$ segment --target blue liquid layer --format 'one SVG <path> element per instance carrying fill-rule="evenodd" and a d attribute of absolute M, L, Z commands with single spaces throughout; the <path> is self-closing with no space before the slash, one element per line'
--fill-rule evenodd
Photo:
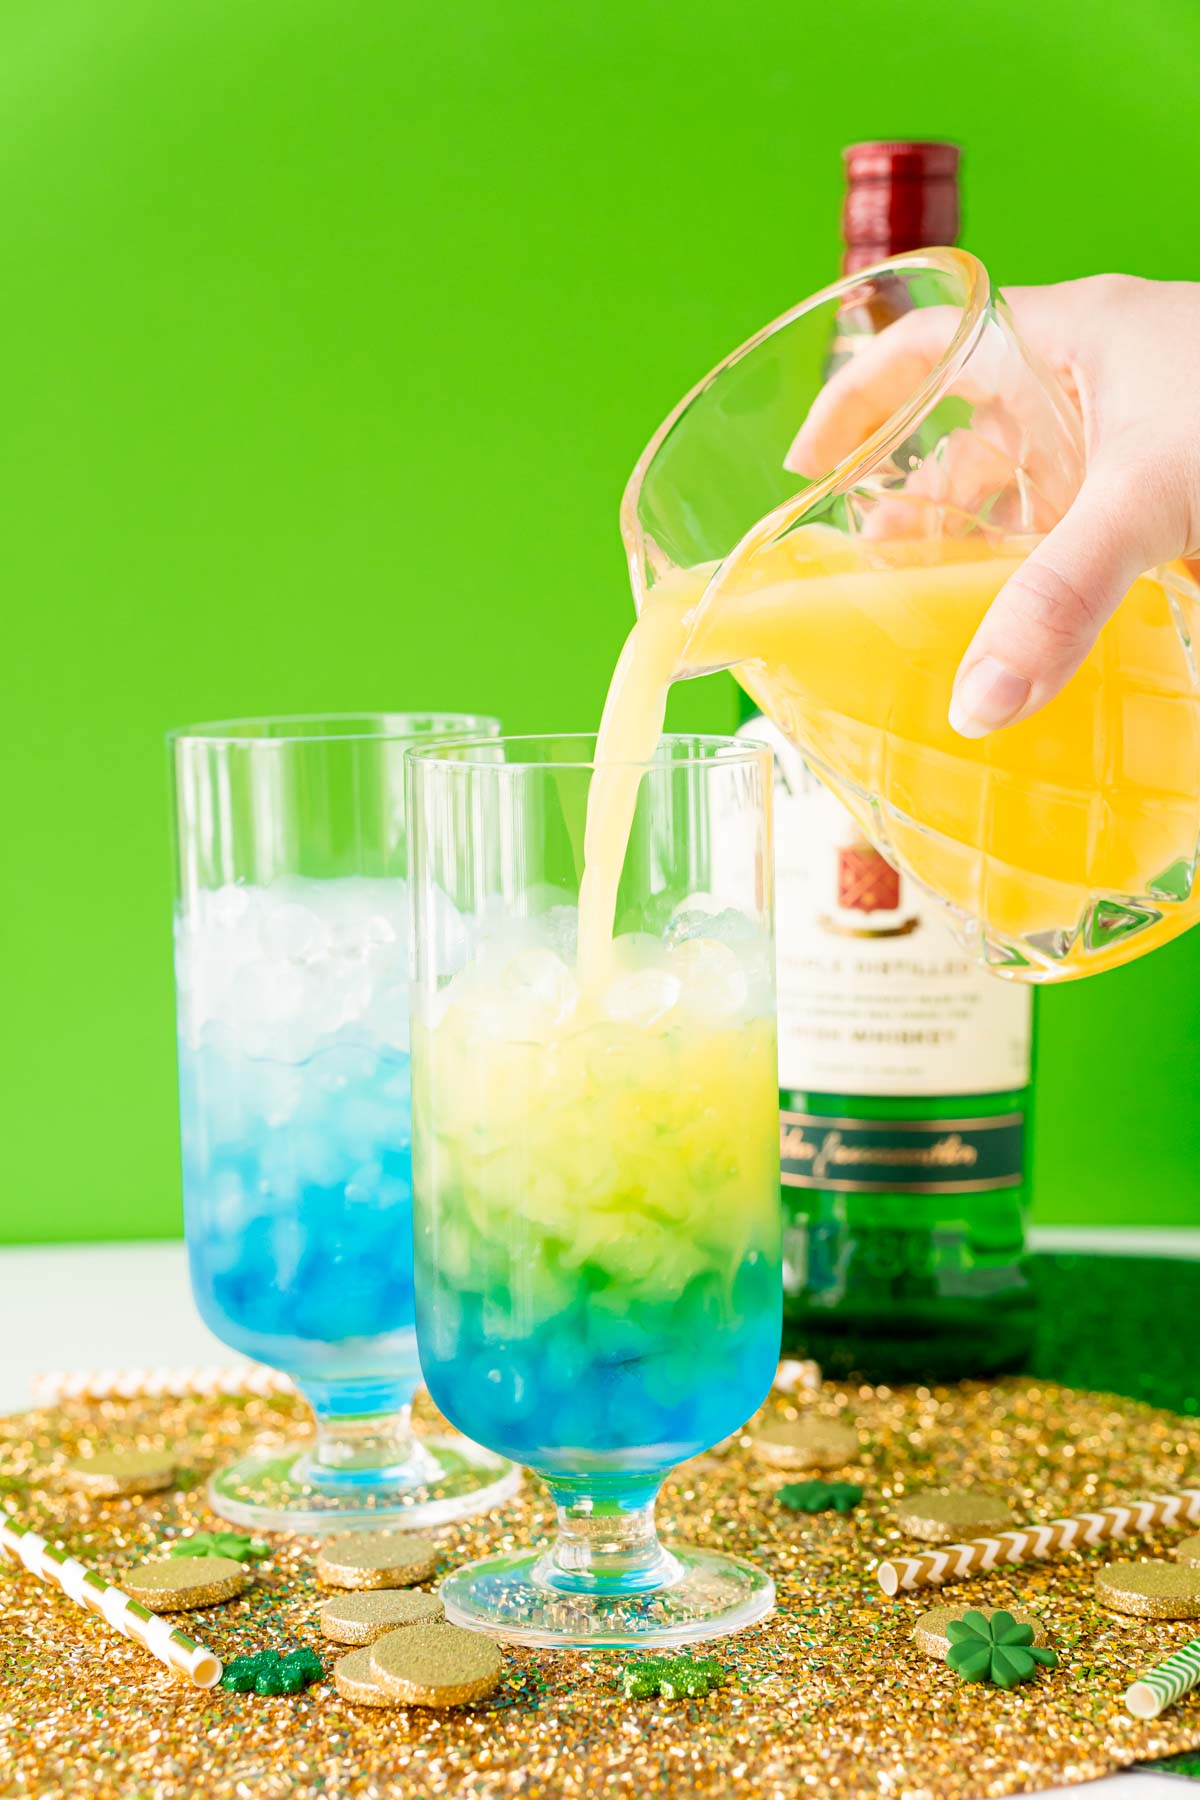
<path fill-rule="evenodd" d="M 678 1295 L 653 1302 L 624 1298 L 610 1276 L 586 1264 L 574 1274 L 576 1299 L 552 1314 L 543 1312 L 515 1260 L 504 1286 L 475 1291 L 444 1254 L 439 1261 L 428 1233 L 418 1247 L 418 1323 L 424 1376 L 436 1404 L 467 1436 L 540 1471 L 560 1475 L 597 1473 L 656 1475 L 719 1441 L 744 1423 L 768 1392 L 778 1360 L 781 1328 L 781 1275 L 778 1255 L 751 1250 L 736 1269 L 696 1274 Z"/>
<path fill-rule="evenodd" d="M 327 1412 L 370 1411 L 407 1402 L 417 1373 L 414 1324 L 410 1091 L 407 1055 L 360 1044 L 332 1042 L 301 1062 L 288 1064 L 246 1057 L 221 1039 L 179 1049 L 185 1214 L 193 1291 L 204 1320 L 221 1340 L 253 1358 L 287 1370 Z"/>

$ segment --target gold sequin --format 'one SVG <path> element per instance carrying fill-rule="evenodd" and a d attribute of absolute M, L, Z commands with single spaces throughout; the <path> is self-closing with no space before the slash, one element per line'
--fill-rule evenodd
<path fill-rule="evenodd" d="M 478 1701 L 495 1690 L 504 1665 L 498 1646 L 487 1636 L 447 1624 L 410 1627 L 383 1635 L 370 1649 L 370 1672 L 380 1686 L 400 1703 L 432 1707 L 452 1707 Z"/>
<path fill-rule="evenodd" d="M 972 1537 L 987 1535 L 1010 1527 L 1015 1523 L 1011 1511 L 1003 1500 L 987 1494 L 961 1490 L 945 1493 L 917 1490 L 910 1494 L 897 1506 L 896 1523 L 905 1535 L 927 1541 L 957 1543 Z"/>
<path fill-rule="evenodd" d="M 1183 1564 L 1200 1568 L 1200 1536 L 1190 1536 L 1175 1545 L 1173 1553 L 1176 1560 Z"/>
<path fill-rule="evenodd" d="M 431 1623 L 444 1619 L 444 1607 L 437 1595 L 394 1589 L 340 1593 L 326 1601 L 321 1610 L 320 1621 L 323 1634 L 332 1641 L 359 1646 L 369 1645 L 385 1632 L 402 1626 Z"/>
<path fill-rule="evenodd" d="M 751 1459 L 743 1442 L 667 1477 L 658 1509 L 664 1535 L 729 1550 L 767 1567 L 779 1586 L 778 1612 L 752 1630 L 710 1646 L 728 1669 L 728 1682 L 701 1703 L 623 1703 L 617 1677 L 625 1657 L 504 1647 L 505 1670 L 495 1695 L 460 1711 L 349 1704 L 329 1681 L 280 1700 L 191 1688 L 136 1645 L 11 1561 L 0 1560 L 0 1682 L 6 1726 L 4 1780 L 14 1793 L 81 1800 L 195 1800 L 669 1800 L 975 1800 L 1082 1782 L 1136 1762 L 1200 1746 L 1200 1689 L 1151 1722 L 1128 1716 L 1121 1699 L 1132 1678 L 1181 1647 L 1195 1627 L 1111 1614 L 1097 1605 L 1094 1573 L 1115 1555 L 1169 1557 L 1185 1533 L 1169 1531 L 1032 1565 L 1003 1567 L 952 1587 L 884 1600 L 870 1573 L 876 1560 L 906 1547 L 895 1526 L 896 1505 L 915 1487 L 981 1488 L 1006 1495 L 1021 1523 L 1190 1486 L 1200 1461 L 1200 1423 L 1105 1394 L 1072 1393 L 1038 1380 L 926 1389 L 824 1385 L 819 1400 L 775 1395 L 762 1415 L 784 1419 L 840 1406 L 858 1419 L 863 1441 L 852 1473 L 865 1492 L 852 1517 L 793 1514 L 773 1501 L 783 1479 Z M 0 1420 L 0 1505 L 114 1582 L 181 1533 L 223 1528 L 204 1503 L 207 1473 L 260 1440 L 293 1438 L 309 1424 L 304 1408 L 284 1398 L 78 1400 Z M 1008 1692 L 960 1681 L 912 1645 L 911 1626 L 931 1604 L 1019 1608 L 1043 1618 L 1061 1662 L 1054 1674 Z M 323 1648 L 313 1537 L 279 1536 L 245 1596 L 183 1624 L 225 1660 L 269 1646 Z M 188 1489 L 101 1503 L 58 1484 L 65 1463 L 97 1443 L 168 1443 L 194 1478 Z M 439 1536 L 445 1567 L 548 1537 L 555 1515 L 547 1490 L 533 1480 L 499 1511 L 450 1526 Z M 426 1400 L 417 1410 L 418 1430 L 442 1429 Z"/>
<path fill-rule="evenodd" d="M 382 1589 L 406 1586 L 425 1580 L 433 1573 L 438 1561 L 438 1550 L 433 1540 L 420 1534 L 402 1531 L 352 1531 L 329 1538 L 322 1543 L 316 1566 L 317 1577 L 325 1585 L 348 1589 Z"/>
<path fill-rule="evenodd" d="M 1115 1611 L 1144 1617 L 1168 1620 L 1200 1618 L 1200 1570 L 1174 1562 L 1111 1563 L 1096 1575 L 1096 1593 L 1102 1604 Z"/>

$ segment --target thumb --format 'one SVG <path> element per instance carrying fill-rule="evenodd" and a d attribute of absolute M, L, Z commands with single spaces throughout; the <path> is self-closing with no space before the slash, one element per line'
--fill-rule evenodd
<path fill-rule="evenodd" d="M 1097 469 L 1089 475 L 1065 516 L 1002 587 L 981 623 L 958 669 L 949 710 L 950 725 L 962 736 L 974 739 L 1034 714 L 1060 690 L 1086 657 L 1101 629 L 1135 581 L 1149 566 L 1179 553 L 1180 547 L 1159 543 L 1152 508 L 1145 506 L 1140 482 Z"/>

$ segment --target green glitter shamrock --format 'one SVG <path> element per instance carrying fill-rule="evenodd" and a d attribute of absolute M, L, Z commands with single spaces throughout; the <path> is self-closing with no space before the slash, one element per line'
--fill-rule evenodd
<path fill-rule="evenodd" d="M 626 1666 L 622 1674 L 622 1687 L 626 1699 L 639 1700 L 661 1697 L 668 1700 L 702 1697 L 725 1682 L 724 1665 L 714 1658 L 679 1657 L 650 1657 Z"/>
<path fill-rule="evenodd" d="M 276 1650 L 263 1650 L 251 1655 L 237 1657 L 225 1666 L 220 1685 L 233 1692 L 251 1692 L 265 1696 L 298 1693 L 313 1682 L 324 1678 L 324 1666 L 320 1657 L 311 1649 L 299 1649 L 282 1658 Z"/>
<path fill-rule="evenodd" d="M 791 1510 L 812 1513 L 834 1510 L 840 1514 L 849 1514 L 862 1498 L 863 1490 L 861 1486 L 849 1483 L 810 1480 L 785 1485 L 778 1491 L 777 1498 L 780 1504 Z"/>
<path fill-rule="evenodd" d="M 241 1562 L 261 1560 L 272 1555 L 271 1546 L 241 1534 L 229 1532 L 197 1533 L 189 1537 L 174 1541 L 168 1548 L 169 1557 L 195 1557 L 220 1556 Z"/>
<path fill-rule="evenodd" d="M 949 1621 L 946 1630 L 951 1645 L 946 1660 L 951 1669 L 967 1682 L 987 1681 L 1007 1690 L 1031 1678 L 1038 1664 L 1051 1668 L 1057 1667 L 1058 1659 L 1054 1651 L 1033 1645 L 1034 1630 L 1030 1624 L 1018 1624 L 1009 1612 L 1000 1609 L 989 1619 L 979 1611 L 969 1610 L 961 1618 Z"/>

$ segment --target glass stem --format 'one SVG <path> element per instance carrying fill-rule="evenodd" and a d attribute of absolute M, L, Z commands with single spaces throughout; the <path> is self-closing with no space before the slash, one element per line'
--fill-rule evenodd
<path fill-rule="evenodd" d="M 410 1408 L 406 1406 L 401 1412 L 390 1414 L 317 1418 L 317 1435 L 312 1460 L 318 1470 L 331 1476 L 359 1474 L 366 1470 L 376 1470 L 405 1462 L 411 1453 Z"/>
<path fill-rule="evenodd" d="M 316 1425 L 316 1440 L 306 1460 L 306 1476 L 313 1484 L 324 1487 L 359 1486 L 375 1481 L 417 1483 L 429 1479 L 428 1457 L 411 1433 L 411 1399 L 390 1391 L 386 1406 L 371 1405 L 386 1397 L 375 1393 L 353 1396 L 340 1384 L 327 1391 L 318 1384 L 306 1383 L 303 1392 L 313 1407 Z M 347 1411 L 347 1400 L 360 1404 L 362 1410 Z"/>
<path fill-rule="evenodd" d="M 627 1482 L 605 1489 L 592 1484 L 584 1491 L 550 1482 L 557 1514 L 558 1536 L 534 1567 L 531 1578 L 539 1585 L 565 1592 L 602 1594 L 645 1592 L 669 1586 L 683 1573 L 677 1559 L 659 1542 L 654 1518 L 658 1484 L 630 1486 Z"/>

